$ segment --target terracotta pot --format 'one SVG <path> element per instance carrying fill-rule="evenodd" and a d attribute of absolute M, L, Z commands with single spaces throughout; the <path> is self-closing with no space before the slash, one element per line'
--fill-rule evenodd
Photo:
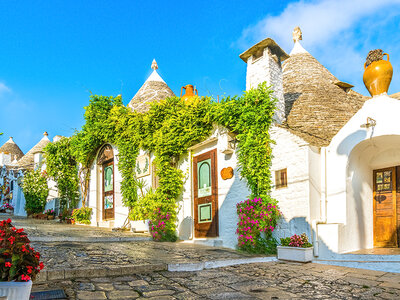
<path fill-rule="evenodd" d="M 363 80 L 366 87 L 371 95 L 372 96 L 379 95 L 383 93 L 387 93 L 389 88 L 393 73 L 393 69 L 391 64 L 389 61 L 389 55 L 385 53 L 382 55 L 387 55 L 387 60 L 381 60 L 372 62 L 368 67 L 364 64 L 365 71 L 363 76 Z"/>
<path fill-rule="evenodd" d="M 198 96 L 198 93 L 197 89 L 194 88 L 194 86 L 189 84 L 181 88 L 181 99 L 185 101 L 193 97 Z M 185 89 L 185 93 L 182 97 L 183 89 Z"/>
<path fill-rule="evenodd" d="M 54 220 L 55 218 L 55 216 L 53 215 L 48 215 L 47 218 L 49 220 Z"/>

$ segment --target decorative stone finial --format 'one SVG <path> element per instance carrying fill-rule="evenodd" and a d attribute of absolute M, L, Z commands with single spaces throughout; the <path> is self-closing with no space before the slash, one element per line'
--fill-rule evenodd
<path fill-rule="evenodd" d="M 155 59 L 154 58 L 151 66 L 151 67 L 154 71 L 158 69 L 158 67 L 157 63 Z"/>
<path fill-rule="evenodd" d="M 302 40 L 302 34 L 301 30 L 299 26 L 295 27 L 292 34 L 294 43 L 298 42 L 298 41 Z"/>
<path fill-rule="evenodd" d="M 43 135 L 46 136 L 48 136 L 48 134 L 46 130 Z"/>

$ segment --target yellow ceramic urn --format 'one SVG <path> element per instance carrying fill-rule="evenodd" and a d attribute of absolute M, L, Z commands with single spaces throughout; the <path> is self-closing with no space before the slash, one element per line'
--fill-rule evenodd
<path fill-rule="evenodd" d="M 368 67 L 364 64 L 365 71 L 363 76 L 363 80 L 366 87 L 371 95 L 372 96 L 379 95 L 383 93 L 387 93 L 389 88 L 393 73 L 393 69 L 391 64 L 389 61 L 389 55 L 385 53 L 382 55 L 386 55 L 388 60 L 383 60 L 373 61 Z"/>

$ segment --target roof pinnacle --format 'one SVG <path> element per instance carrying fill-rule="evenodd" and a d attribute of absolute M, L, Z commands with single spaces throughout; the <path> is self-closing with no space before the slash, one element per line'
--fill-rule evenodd
<path fill-rule="evenodd" d="M 151 66 L 151 67 L 154 71 L 158 69 L 158 67 L 157 63 L 155 59 L 153 59 Z"/>
<path fill-rule="evenodd" d="M 299 26 L 298 26 L 296 27 L 295 27 L 292 34 L 294 43 L 298 42 L 298 41 L 302 40 L 302 32 Z"/>

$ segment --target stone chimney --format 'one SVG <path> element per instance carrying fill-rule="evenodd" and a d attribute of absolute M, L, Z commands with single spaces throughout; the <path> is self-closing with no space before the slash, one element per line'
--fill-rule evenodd
<path fill-rule="evenodd" d="M 267 85 L 271 86 L 274 92 L 273 95 L 278 99 L 274 120 L 280 124 L 284 121 L 285 113 L 285 108 L 283 88 L 283 76 L 281 63 L 289 57 L 272 39 L 267 38 L 252 47 L 240 55 L 240 58 L 247 63 L 246 86 L 246 90 L 250 90 L 252 88 L 256 88 L 261 83 L 266 81 Z"/>

